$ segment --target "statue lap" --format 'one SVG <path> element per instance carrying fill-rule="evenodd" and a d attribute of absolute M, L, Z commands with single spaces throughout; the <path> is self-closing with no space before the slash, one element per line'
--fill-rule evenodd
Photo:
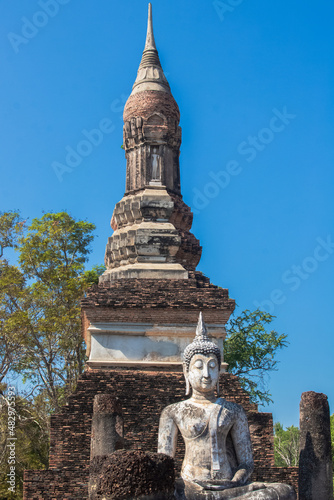
<path fill-rule="evenodd" d="M 230 500 L 234 499 L 241 500 L 295 500 L 296 496 L 294 488 L 288 485 L 279 483 L 265 483 L 255 482 L 248 485 L 219 491 L 206 490 L 195 484 L 180 479 L 176 481 L 175 500 Z"/>

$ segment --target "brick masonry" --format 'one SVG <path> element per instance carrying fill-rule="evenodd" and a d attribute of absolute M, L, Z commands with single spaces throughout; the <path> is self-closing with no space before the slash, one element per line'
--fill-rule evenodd
<path fill-rule="evenodd" d="M 197 322 L 199 310 L 208 309 L 219 320 L 222 311 L 226 311 L 228 319 L 235 306 L 235 301 L 229 298 L 228 290 L 212 284 L 208 278 L 199 272 L 189 272 L 189 279 L 180 280 L 160 279 L 121 279 L 93 286 L 88 290 L 81 303 L 83 311 L 95 309 L 98 320 L 102 308 L 106 307 L 110 309 L 109 316 L 117 315 L 119 309 L 127 309 L 127 314 L 131 314 L 131 310 L 135 310 L 134 314 L 139 315 L 144 308 L 144 321 L 148 312 L 154 316 L 154 311 L 159 311 L 155 318 L 159 319 L 163 311 L 166 317 L 173 311 L 177 311 L 186 316 L 185 322 Z M 190 321 L 188 318 L 188 310 L 192 313 Z"/>
<path fill-rule="evenodd" d="M 90 335 L 88 329 L 91 323 L 102 322 L 108 323 L 125 322 L 162 324 L 197 325 L 198 315 L 201 310 L 206 324 L 214 324 L 225 325 L 234 309 L 235 301 L 229 297 L 228 290 L 212 284 L 208 278 L 199 272 L 189 272 L 189 279 L 180 280 L 160 279 L 121 279 L 96 285 L 90 288 L 82 300 L 82 333 L 87 346 L 87 356 L 90 352 Z"/>
<path fill-rule="evenodd" d="M 121 367 L 116 370 L 88 370 L 81 376 L 76 390 L 62 412 L 51 417 L 51 434 L 50 467 L 47 471 L 25 471 L 24 500 L 44 500 L 55 499 L 70 500 L 79 498 L 88 499 L 88 469 L 90 457 L 90 442 L 93 402 L 95 394 L 108 392 L 119 398 L 123 409 L 125 442 L 125 448 L 156 451 L 157 443 L 159 416 L 163 408 L 169 404 L 184 399 L 185 385 L 182 373 L 169 371 L 145 371 L 134 368 L 130 370 Z M 273 422 L 271 413 L 258 413 L 256 405 L 250 403 L 247 393 L 241 388 L 237 377 L 227 373 L 222 376 L 221 385 L 223 394 L 227 399 L 243 405 L 248 416 L 254 452 L 255 466 L 253 480 L 276 482 L 285 482 L 297 487 L 298 477 L 298 468 L 274 468 L 273 439 Z M 176 467 L 179 472 L 182 459 L 183 445 L 180 438 L 178 454 L 176 458 Z"/>
<path fill-rule="evenodd" d="M 177 104 L 171 93 L 158 92 L 154 91 L 144 91 L 130 96 L 125 105 L 123 117 L 125 123 L 135 117 L 141 117 L 146 120 L 156 113 L 162 115 L 175 127 L 175 122 L 179 123 L 180 117 L 180 112 Z"/>

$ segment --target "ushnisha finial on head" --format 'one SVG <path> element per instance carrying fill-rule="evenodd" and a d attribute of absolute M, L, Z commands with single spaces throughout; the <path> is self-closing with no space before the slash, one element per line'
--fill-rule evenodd
<path fill-rule="evenodd" d="M 200 339 L 204 340 L 202 341 L 209 340 L 207 327 L 203 320 L 203 316 L 201 311 L 199 314 L 199 318 L 196 330 L 196 334 L 195 339 L 199 340 Z"/>
<path fill-rule="evenodd" d="M 211 341 L 208 335 L 208 331 L 206 325 L 203 320 L 202 312 L 200 312 L 197 326 L 196 331 L 196 335 L 194 339 L 185 349 L 183 355 L 183 362 L 187 372 L 189 371 L 189 367 L 191 359 L 194 354 L 202 354 L 204 355 L 213 354 L 217 356 L 219 368 L 221 364 L 221 352 L 219 348 L 215 343 Z"/>

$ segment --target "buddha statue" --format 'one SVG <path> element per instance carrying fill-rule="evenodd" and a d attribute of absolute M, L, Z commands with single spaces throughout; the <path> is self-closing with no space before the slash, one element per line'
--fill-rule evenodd
<path fill-rule="evenodd" d="M 219 397 L 219 378 L 221 363 L 221 352 L 217 345 L 209 339 L 206 326 L 200 313 L 195 340 L 186 347 L 183 357 L 183 365 L 186 384 L 186 396 L 193 392 L 189 399 L 167 406 L 162 412 L 159 425 L 158 452 L 174 457 L 176 449 L 177 435 L 180 431 L 185 443 L 185 453 L 181 473 L 181 479 L 177 481 L 175 495 L 176 500 L 215 500 L 228 499 L 251 500 L 296 500 L 295 491 L 291 486 L 279 483 L 250 483 L 249 479 L 253 470 L 252 448 L 247 418 L 242 406 Z"/>

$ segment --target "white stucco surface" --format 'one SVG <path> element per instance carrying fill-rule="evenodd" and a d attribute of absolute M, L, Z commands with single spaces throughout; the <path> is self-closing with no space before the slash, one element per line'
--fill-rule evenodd
<path fill-rule="evenodd" d="M 91 337 L 91 346 L 89 359 L 89 363 L 95 364 L 100 363 L 128 361 L 131 362 L 141 362 L 182 363 L 181 356 L 185 348 L 193 339 L 194 335 L 195 325 L 184 326 L 176 325 L 160 325 L 137 323 L 95 323 L 90 326 L 89 330 Z M 210 331 L 214 340 L 222 351 L 223 345 L 223 339 L 225 336 L 225 328 L 221 325 L 209 325 Z"/>

